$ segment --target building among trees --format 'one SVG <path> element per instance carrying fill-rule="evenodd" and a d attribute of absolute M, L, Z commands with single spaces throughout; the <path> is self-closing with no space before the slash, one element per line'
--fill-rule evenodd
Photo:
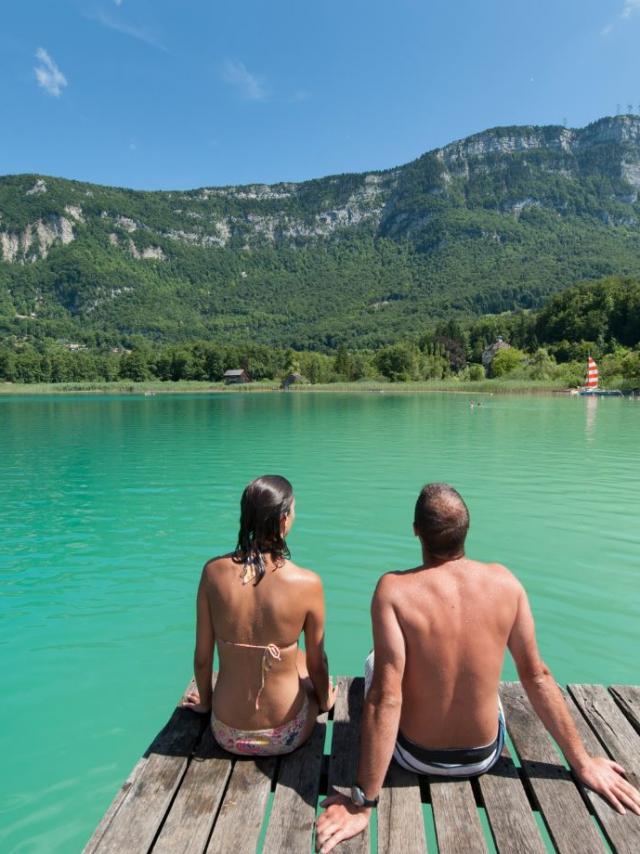
<path fill-rule="evenodd" d="M 249 382 L 249 377 L 244 369 L 230 369 L 225 371 L 223 377 L 225 384 L 243 384 Z"/>

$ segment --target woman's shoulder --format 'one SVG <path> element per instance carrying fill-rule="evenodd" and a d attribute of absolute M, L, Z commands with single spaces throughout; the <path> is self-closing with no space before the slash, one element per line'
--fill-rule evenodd
<path fill-rule="evenodd" d="M 289 560 L 286 561 L 287 572 L 287 577 L 291 582 L 296 583 L 310 590 L 315 589 L 322 590 L 322 581 L 319 575 L 311 569 L 301 567 Z"/>
<path fill-rule="evenodd" d="M 211 578 L 213 576 L 232 567 L 236 566 L 236 562 L 234 558 L 234 553 L 232 552 L 225 554 L 212 557 L 205 562 L 203 569 L 203 577 Z"/>

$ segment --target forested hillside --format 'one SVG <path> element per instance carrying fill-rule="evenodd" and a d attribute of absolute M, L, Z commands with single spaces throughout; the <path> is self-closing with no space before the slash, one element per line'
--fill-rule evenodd
<path fill-rule="evenodd" d="M 213 188 L 179 192 L 138 192 L 34 175 L 0 177 L 0 334 L 6 340 L 67 340 L 98 346 L 128 345 L 137 336 L 164 343 L 210 340 L 228 343 L 252 342 L 299 349 L 376 348 L 423 331 L 443 319 L 540 307 L 549 296 L 580 280 L 640 274 L 640 117 L 623 116 L 603 119 L 579 131 L 558 127 L 515 127 L 490 130 L 429 153 L 407 165 L 383 172 L 334 176 L 298 184 Z"/>
<path fill-rule="evenodd" d="M 540 311 L 522 310 L 467 319 L 441 321 L 419 334 L 408 334 L 396 342 L 374 349 L 349 349 L 341 345 L 333 352 L 298 351 L 251 342 L 235 343 L 222 340 L 194 340 L 182 343 L 152 343 L 138 337 L 131 349 L 103 346 L 89 347 L 45 339 L 13 339 L 0 346 L 0 383 L 140 382 L 149 381 L 222 381 L 225 370 L 242 367 L 253 382 L 278 381 L 295 371 L 311 384 L 374 380 L 383 382 L 430 381 L 473 382 L 490 378 L 563 387 L 580 385 L 584 380 L 587 355 L 597 358 L 605 386 L 640 391 L 640 279 L 610 277 L 578 284 L 552 297 Z M 484 357 L 497 347 L 489 365 Z"/>

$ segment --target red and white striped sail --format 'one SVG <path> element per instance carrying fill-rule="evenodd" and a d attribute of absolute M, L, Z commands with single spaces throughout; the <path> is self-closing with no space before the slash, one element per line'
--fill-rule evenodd
<path fill-rule="evenodd" d="M 587 388 L 594 388 L 594 389 L 598 387 L 599 376 L 597 364 L 593 358 L 588 357 L 588 361 L 587 376 L 585 386 Z"/>

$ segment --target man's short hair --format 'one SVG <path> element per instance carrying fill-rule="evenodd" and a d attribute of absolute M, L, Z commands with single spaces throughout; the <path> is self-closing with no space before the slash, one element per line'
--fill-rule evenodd
<path fill-rule="evenodd" d="M 460 494 L 450 485 L 443 483 L 433 483 L 423 486 L 415 506 L 414 522 L 416 531 L 430 554 L 436 557 L 451 558 L 464 554 L 464 545 L 469 526 L 469 511 Z"/>

